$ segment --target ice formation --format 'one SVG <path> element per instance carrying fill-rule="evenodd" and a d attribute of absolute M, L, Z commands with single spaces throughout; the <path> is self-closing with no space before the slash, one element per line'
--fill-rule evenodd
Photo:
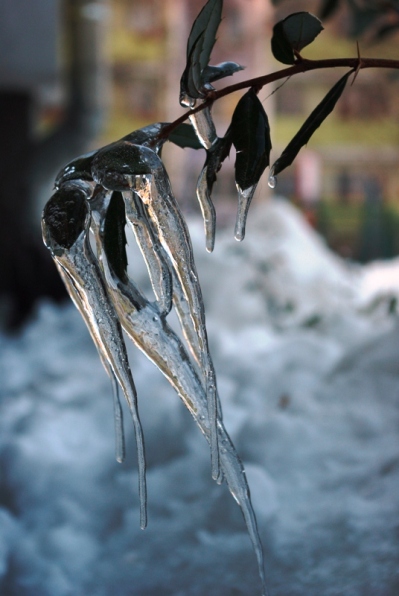
<path fill-rule="evenodd" d="M 210 444 L 212 476 L 219 484 L 225 479 L 231 493 L 241 509 L 256 556 L 264 595 L 266 590 L 262 547 L 244 469 L 223 424 L 214 366 L 209 348 L 203 299 L 188 229 L 172 191 L 167 173 L 158 154 L 161 146 L 147 138 L 145 129 L 130 134 L 122 140 L 72 162 L 58 175 L 56 183 L 58 189 L 46 206 L 43 215 L 43 235 L 73 300 L 89 328 L 105 368 L 113 383 L 113 391 L 117 460 L 124 458 L 123 420 L 115 380 L 121 385 L 130 406 L 135 426 L 139 466 L 139 490 L 141 506 L 141 528 L 146 526 L 146 486 L 143 436 L 137 409 L 137 397 L 129 367 L 121 329 L 125 331 L 135 344 L 162 372 L 181 398 Z M 156 300 L 152 303 L 140 292 L 123 265 L 125 257 L 124 231 L 115 232 L 116 215 L 110 215 L 113 209 L 123 214 L 121 226 L 130 225 L 143 256 Z M 166 320 L 173 304 L 191 355 Z M 90 248 L 88 229 L 95 235 L 96 256 Z M 214 242 L 214 229 L 207 244 Z M 148 129 L 156 136 L 158 129 Z"/>

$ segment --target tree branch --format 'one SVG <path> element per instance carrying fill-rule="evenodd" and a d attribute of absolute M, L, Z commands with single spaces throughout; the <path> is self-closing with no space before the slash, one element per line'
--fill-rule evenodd
<path fill-rule="evenodd" d="M 218 91 L 210 91 L 206 100 L 193 109 L 189 110 L 169 125 L 165 127 L 160 135 L 161 138 L 167 138 L 174 129 L 190 117 L 189 116 L 209 107 L 216 101 L 234 92 L 252 87 L 259 91 L 263 86 L 284 78 L 314 70 L 336 68 L 349 68 L 359 70 L 370 68 L 378 68 L 399 69 L 399 60 L 364 58 L 355 57 L 357 58 L 343 58 L 319 60 L 310 60 L 302 58 L 295 63 L 294 65 L 269 74 L 243 81 L 226 87 Z"/>

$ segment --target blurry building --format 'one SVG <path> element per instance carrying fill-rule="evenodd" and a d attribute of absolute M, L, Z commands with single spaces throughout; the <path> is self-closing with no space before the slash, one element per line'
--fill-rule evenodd
<path fill-rule="evenodd" d="M 343 255 L 366 260 L 391 256 L 399 251 L 399 244 L 393 236 L 399 236 L 399 171 L 397 166 L 399 161 L 399 119 L 398 106 L 399 78 L 390 71 L 368 69 L 360 72 L 352 86 L 349 82 L 335 109 L 311 139 L 307 148 L 302 149 L 293 165 L 279 176 L 278 190 L 299 204 L 314 223 L 327 237 L 331 245 Z M 274 151 L 277 157 L 316 106 L 344 73 L 343 69 L 307 72 L 287 82 L 275 95 Z M 343 2 L 341 11 L 333 19 L 323 23 L 325 29 L 313 43 L 302 52 L 305 57 L 313 59 L 357 56 L 356 41 L 347 38 L 347 6 Z M 360 55 L 385 58 L 397 58 L 397 34 L 377 43 L 360 42 Z M 307 10 L 317 13 L 320 3 L 316 0 L 290 1 L 278 3 L 276 19 L 283 18 L 295 10 Z M 314 192 L 314 180 L 318 185 L 318 197 Z M 308 177 L 310 183 L 304 185 L 303 180 Z M 373 235 L 369 233 L 372 220 Z"/>

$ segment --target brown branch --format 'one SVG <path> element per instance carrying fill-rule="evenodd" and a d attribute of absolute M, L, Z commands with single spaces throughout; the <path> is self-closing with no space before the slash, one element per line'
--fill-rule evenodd
<path fill-rule="evenodd" d="M 163 138 L 167 138 L 171 132 L 191 115 L 196 113 L 211 105 L 216 101 L 228 95 L 237 91 L 253 87 L 259 90 L 264 86 L 278 80 L 298 74 L 320 69 L 339 68 L 349 68 L 357 70 L 361 70 L 367 68 L 378 68 L 399 69 L 399 60 L 364 58 L 355 57 L 357 58 L 343 58 L 319 60 L 300 59 L 294 65 L 269 74 L 243 81 L 226 87 L 218 91 L 212 91 L 208 94 L 207 99 L 200 104 L 195 108 L 188 111 L 173 122 L 168 126 L 164 128 L 160 136 Z"/>

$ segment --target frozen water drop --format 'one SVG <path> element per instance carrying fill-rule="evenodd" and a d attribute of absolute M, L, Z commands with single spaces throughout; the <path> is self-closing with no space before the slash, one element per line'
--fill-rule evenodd
<path fill-rule="evenodd" d="M 241 241 L 245 238 L 245 233 L 246 221 L 249 207 L 255 191 L 257 184 L 253 185 L 243 191 L 237 183 L 238 197 L 238 204 L 236 221 L 235 228 L 235 238 L 237 241 Z"/>
<path fill-rule="evenodd" d="M 276 187 L 277 183 L 277 179 L 275 175 L 274 174 L 274 169 L 273 166 L 270 170 L 270 172 L 268 180 L 268 186 L 272 189 L 274 189 Z"/>

